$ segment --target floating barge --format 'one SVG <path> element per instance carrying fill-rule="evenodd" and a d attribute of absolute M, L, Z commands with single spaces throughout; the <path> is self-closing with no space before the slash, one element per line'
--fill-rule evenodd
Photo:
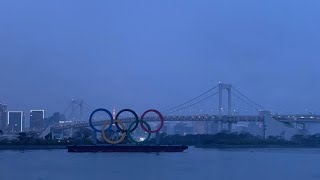
<path fill-rule="evenodd" d="M 70 145 L 72 146 L 67 146 L 68 152 L 80 153 L 89 152 L 97 153 L 98 152 L 141 152 L 145 153 L 158 152 L 182 152 L 189 148 L 187 147 L 189 146 L 179 145 L 166 146 L 162 145 Z"/>

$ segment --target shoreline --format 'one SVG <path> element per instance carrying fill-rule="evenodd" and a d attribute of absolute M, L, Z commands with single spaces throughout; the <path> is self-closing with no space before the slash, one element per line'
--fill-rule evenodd
<path fill-rule="evenodd" d="M 316 149 L 320 149 L 320 144 L 294 144 L 288 145 L 290 144 L 282 145 L 253 145 L 255 144 L 249 145 L 230 145 L 224 144 L 226 145 L 218 144 L 209 144 L 207 145 L 194 145 L 192 146 L 196 148 L 209 149 L 265 149 L 270 148 L 293 149 L 297 148 Z M 5 150 L 56 150 L 67 149 L 67 145 L 0 145 L 0 151 Z"/>
<path fill-rule="evenodd" d="M 67 149 L 67 145 L 0 145 L 0 151 L 3 150 L 54 150 L 63 149 Z"/>
<path fill-rule="evenodd" d="M 290 149 L 299 148 L 316 149 L 320 149 L 320 144 L 295 144 L 275 145 L 277 144 L 269 145 L 254 145 L 256 144 L 248 145 L 230 145 L 214 144 L 211 144 L 207 145 L 197 145 L 193 146 L 196 148 L 209 149 L 252 149 L 250 148 L 257 149 L 276 148 L 280 148 L 284 149 L 286 148 Z"/>

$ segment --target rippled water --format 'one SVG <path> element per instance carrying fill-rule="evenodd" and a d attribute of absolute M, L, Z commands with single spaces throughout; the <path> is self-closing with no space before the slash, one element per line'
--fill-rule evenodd
<path fill-rule="evenodd" d="M 203 179 L 214 179 L 218 180 L 229 179 L 251 180 L 288 179 L 292 180 L 299 179 L 320 179 L 320 150 L 316 149 L 273 149 L 225 150 L 201 149 L 191 148 L 183 153 L 162 153 L 158 154 L 154 153 L 90 153 L 78 154 L 68 153 L 64 150 L 40 151 L 0 151 L 0 180 L 22 180 L 26 179 L 35 180 L 62 180 L 75 179 L 79 180 L 108 179 L 140 179 L 153 180 L 176 179 L 180 180 Z"/>

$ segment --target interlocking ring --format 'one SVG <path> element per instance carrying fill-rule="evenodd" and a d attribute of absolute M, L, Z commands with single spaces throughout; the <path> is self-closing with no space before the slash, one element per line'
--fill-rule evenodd
<path fill-rule="evenodd" d="M 94 114 L 98 112 L 103 112 L 107 113 L 110 117 L 111 122 L 110 123 L 107 129 L 105 130 L 107 130 L 111 129 L 113 122 L 113 117 L 111 112 L 105 109 L 101 108 L 99 109 L 97 109 L 91 113 L 89 120 L 89 126 L 96 132 L 101 132 L 101 130 L 97 129 L 93 126 L 92 121 Z"/>
<path fill-rule="evenodd" d="M 103 126 L 102 129 L 102 136 L 105 141 L 111 144 L 118 144 L 122 142 L 125 138 L 126 136 L 126 132 L 122 132 L 122 134 L 121 138 L 115 141 L 113 141 L 108 138 L 107 138 L 106 134 L 105 130 L 106 132 L 106 126 L 107 126 L 111 123 L 107 121 Z M 126 130 L 126 128 L 123 122 L 119 120 L 115 120 L 115 123 L 120 124 L 120 126 L 124 129 L 122 130 Z"/>
<path fill-rule="evenodd" d="M 144 140 L 138 141 L 134 140 L 131 134 L 131 133 L 126 134 L 128 135 L 128 139 L 132 142 L 136 143 L 137 144 L 141 144 L 148 141 L 150 139 L 151 135 L 151 134 L 152 133 L 148 132 L 147 131 L 148 135 Z M 140 123 L 142 123 L 146 125 L 149 131 L 150 129 L 151 131 L 151 128 L 149 124 L 147 122 L 140 120 Z M 135 122 L 134 122 L 132 123 L 131 123 L 128 129 L 129 129 L 130 132 L 133 125 Z M 139 124 L 139 121 L 138 122 Z"/>
<path fill-rule="evenodd" d="M 125 112 L 129 112 L 133 114 L 135 118 L 135 122 L 132 123 L 136 123 L 135 124 L 134 128 L 129 130 L 129 133 L 131 133 L 136 130 L 139 124 L 139 118 L 135 111 L 134 111 L 130 109 L 124 109 L 120 111 L 119 111 L 116 116 L 115 119 L 118 120 L 121 113 Z M 123 131 L 124 131 L 124 130 L 120 128 L 117 122 L 115 122 L 116 127 L 120 130 Z"/>
<path fill-rule="evenodd" d="M 160 132 L 160 131 L 162 128 L 164 124 L 164 118 L 160 112 L 156 110 L 152 109 L 150 109 L 143 113 L 142 117 L 141 115 L 141 121 L 143 121 L 139 123 L 141 124 L 141 126 L 144 130 L 144 131 L 152 133 L 155 133 Z M 144 118 L 147 113 L 151 113 L 149 112 L 153 112 L 155 113 L 159 116 L 161 123 L 159 127 L 155 130 L 150 130 L 146 128 L 142 122 L 145 122 L 144 119 Z"/>
<path fill-rule="evenodd" d="M 108 143 L 113 144 L 118 144 L 124 141 L 127 136 L 129 140 L 130 141 L 134 143 L 139 144 L 146 142 L 150 139 L 152 133 L 155 133 L 160 132 L 161 128 L 162 128 L 164 123 L 164 119 L 162 115 L 159 111 L 152 109 L 145 111 L 139 120 L 139 118 L 135 111 L 134 111 L 130 109 L 124 109 L 119 112 L 116 116 L 114 121 L 112 114 L 108 110 L 102 108 L 98 109 L 97 109 L 91 113 L 90 117 L 89 122 L 90 127 L 96 132 L 101 132 L 102 134 L 103 139 Z M 101 111 L 107 113 L 110 117 L 111 121 L 106 121 L 103 126 L 101 130 L 98 129 L 94 127 L 92 122 L 93 116 L 96 113 Z M 151 130 L 150 126 L 144 119 L 147 113 L 151 113 L 149 112 L 153 112 L 157 114 L 160 118 L 161 123 L 159 127 L 155 130 Z M 130 124 L 128 130 L 126 127 L 123 121 L 119 120 L 119 115 L 124 112 L 129 112 L 133 114 L 134 116 L 134 121 Z M 140 124 L 142 129 L 148 134 L 146 138 L 140 141 L 135 140 L 132 136 L 131 133 L 132 133 L 137 129 L 139 124 Z M 108 138 L 106 132 L 111 129 L 114 124 L 118 130 L 122 133 L 122 136 L 117 140 L 112 140 Z"/>

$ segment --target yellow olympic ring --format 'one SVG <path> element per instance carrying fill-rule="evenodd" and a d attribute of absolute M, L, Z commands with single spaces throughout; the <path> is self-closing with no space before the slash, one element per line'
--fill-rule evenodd
<path fill-rule="evenodd" d="M 125 125 L 122 121 L 118 120 L 115 120 L 116 123 L 120 124 L 120 125 L 124 131 L 123 130 L 121 138 L 116 141 L 112 141 L 106 137 L 105 131 L 106 127 L 111 123 L 108 121 L 103 125 L 102 130 L 102 136 L 105 141 L 111 144 L 118 144 L 122 142 L 125 139 L 126 135 L 126 131 L 125 133 L 126 129 Z"/>

